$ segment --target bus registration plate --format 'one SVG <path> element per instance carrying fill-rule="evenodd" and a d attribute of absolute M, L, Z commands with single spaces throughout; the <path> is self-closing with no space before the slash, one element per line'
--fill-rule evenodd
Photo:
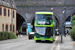
<path fill-rule="evenodd" d="M 44 41 L 46 40 L 42 40 L 40 41 Z"/>

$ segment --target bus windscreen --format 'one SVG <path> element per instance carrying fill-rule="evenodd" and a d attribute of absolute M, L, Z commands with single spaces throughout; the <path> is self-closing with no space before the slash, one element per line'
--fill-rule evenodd
<path fill-rule="evenodd" d="M 37 20 L 52 20 L 52 15 L 48 14 L 37 14 L 36 17 Z"/>

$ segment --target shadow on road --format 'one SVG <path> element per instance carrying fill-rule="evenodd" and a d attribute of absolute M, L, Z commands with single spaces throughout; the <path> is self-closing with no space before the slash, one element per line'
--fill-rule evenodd
<path fill-rule="evenodd" d="M 46 41 L 38 41 L 35 43 L 51 43 L 52 44 L 54 42 Z"/>

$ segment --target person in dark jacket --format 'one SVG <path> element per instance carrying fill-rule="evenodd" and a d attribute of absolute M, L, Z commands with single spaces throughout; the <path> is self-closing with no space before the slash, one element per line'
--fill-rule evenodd
<path fill-rule="evenodd" d="M 69 34 L 69 30 L 67 30 L 67 36 Z"/>
<path fill-rule="evenodd" d="M 19 29 L 19 36 L 21 39 L 21 31 Z"/>

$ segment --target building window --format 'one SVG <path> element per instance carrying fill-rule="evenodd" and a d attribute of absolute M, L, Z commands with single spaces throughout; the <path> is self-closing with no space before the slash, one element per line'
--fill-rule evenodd
<path fill-rule="evenodd" d="M 6 9 L 4 9 L 4 16 L 6 16 Z"/>
<path fill-rule="evenodd" d="M 13 26 L 13 33 L 14 31 L 14 24 Z"/>
<path fill-rule="evenodd" d="M 6 31 L 8 31 L 8 24 L 6 24 Z"/>
<path fill-rule="evenodd" d="M 10 24 L 10 31 L 12 31 L 12 26 Z"/>
<path fill-rule="evenodd" d="M 2 8 L 0 6 L 0 15 L 2 15 Z"/>
<path fill-rule="evenodd" d="M 8 16 L 10 16 L 10 12 L 8 8 Z"/>
<path fill-rule="evenodd" d="M 4 24 L 2 24 L 2 31 L 4 31 Z"/>
<path fill-rule="evenodd" d="M 14 17 L 14 10 L 13 12 L 13 19 Z"/>

